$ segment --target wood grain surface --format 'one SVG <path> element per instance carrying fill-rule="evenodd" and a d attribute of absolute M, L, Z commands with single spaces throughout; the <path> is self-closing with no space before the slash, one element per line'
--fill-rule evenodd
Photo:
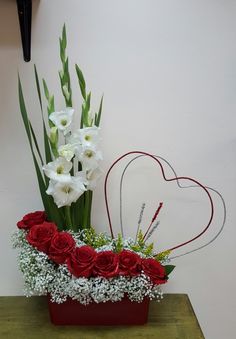
<path fill-rule="evenodd" d="M 101 327 L 73 326 L 55 326 L 50 323 L 47 305 L 46 297 L 33 297 L 29 298 L 23 297 L 0 297 L 0 339 L 58 339 L 94 339 L 98 338 L 121 339 L 144 338 L 147 339 L 151 338 L 162 339 L 204 339 L 204 337 L 187 295 L 183 294 L 166 294 L 160 303 L 153 301 L 150 303 L 149 316 L 149 320 L 147 324 L 143 326 L 106 326 Z"/>

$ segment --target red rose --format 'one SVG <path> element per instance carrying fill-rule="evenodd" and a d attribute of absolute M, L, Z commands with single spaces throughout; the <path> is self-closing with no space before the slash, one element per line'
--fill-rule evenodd
<path fill-rule="evenodd" d="M 141 259 L 138 254 L 128 250 L 122 250 L 119 254 L 119 274 L 123 275 L 127 275 L 134 276 L 140 273 L 141 271 Z"/>
<path fill-rule="evenodd" d="M 86 245 L 75 249 L 75 250 L 67 260 L 66 262 L 69 270 L 74 276 L 79 277 L 84 277 L 88 278 L 92 274 L 93 268 L 97 255 L 97 252 L 91 247 Z"/>
<path fill-rule="evenodd" d="M 46 215 L 44 211 L 35 211 L 37 212 L 30 213 L 25 215 L 21 221 L 17 222 L 17 225 L 19 229 L 26 229 L 26 230 L 31 228 L 32 226 L 37 225 L 43 223 L 46 219 Z"/>
<path fill-rule="evenodd" d="M 29 232 L 26 237 L 26 238 L 30 245 L 34 246 L 35 247 L 40 251 L 47 253 L 50 245 L 51 240 L 54 235 L 57 231 L 57 227 L 54 223 L 48 222 L 44 222 L 41 224 L 32 226 L 29 231 Z"/>
<path fill-rule="evenodd" d="M 118 275 L 119 269 L 119 256 L 111 251 L 98 252 L 93 272 L 95 276 L 101 276 L 107 278 L 112 277 Z"/>
<path fill-rule="evenodd" d="M 69 233 L 63 232 L 59 232 L 55 233 L 51 240 L 50 245 L 48 252 L 49 258 L 54 261 L 58 264 L 63 264 L 67 258 L 73 250 L 75 246 L 75 242 L 73 238 Z"/>
<path fill-rule="evenodd" d="M 142 259 L 142 268 L 145 274 L 150 277 L 151 281 L 155 284 L 162 284 L 167 282 L 165 269 L 161 264 L 161 263 L 151 258 L 147 258 L 149 259 Z"/>

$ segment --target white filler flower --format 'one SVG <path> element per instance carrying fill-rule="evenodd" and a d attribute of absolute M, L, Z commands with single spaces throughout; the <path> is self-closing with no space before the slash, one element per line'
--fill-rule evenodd
<path fill-rule="evenodd" d="M 49 118 L 59 130 L 63 132 L 65 136 L 71 129 L 71 124 L 74 112 L 74 109 L 69 107 L 68 106 L 65 110 L 56 112 L 52 112 L 49 117 Z"/>
<path fill-rule="evenodd" d="M 55 181 L 64 182 L 68 181 L 70 178 L 70 171 L 72 168 L 72 163 L 68 161 L 65 158 L 61 157 L 60 157 L 55 160 L 56 161 L 51 162 L 46 165 L 43 166 L 43 171 L 45 172 L 46 176 Z"/>
<path fill-rule="evenodd" d="M 77 177 L 70 177 L 68 181 L 66 182 L 56 182 L 52 180 L 50 180 L 48 188 L 46 192 L 48 195 L 52 195 L 54 199 L 54 201 L 58 207 L 59 208 L 65 206 L 70 206 L 72 202 L 76 202 L 81 195 L 86 191 L 84 178 L 80 176 L 75 176 Z"/>

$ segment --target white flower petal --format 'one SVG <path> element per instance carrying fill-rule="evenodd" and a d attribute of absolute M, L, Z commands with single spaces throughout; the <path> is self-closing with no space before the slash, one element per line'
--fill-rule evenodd
<path fill-rule="evenodd" d="M 79 177 L 71 177 L 69 178 L 71 179 L 66 182 L 56 182 L 52 180 L 50 180 L 49 186 L 46 192 L 48 194 L 53 196 L 54 200 L 54 201 L 59 208 L 63 206 L 70 206 L 72 202 L 76 202 L 81 195 L 86 191 L 84 180 L 82 177 L 78 176 Z"/>
<path fill-rule="evenodd" d="M 86 175 L 88 181 L 87 188 L 89 190 L 94 190 L 96 186 L 97 182 L 97 180 L 101 177 L 102 173 L 103 173 L 99 167 L 88 171 Z"/>
<path fill-rule="evenodd" d="M 65 158 L 68 161 L 70 161 L 73 157 L 75 154 L 75 146 L 72 146 L 74 145 L 67 143 L 69 144 L 62 145 L 59 147 L 58 152 L 60 156 Z"/>
<path fill-rule="evenodd" d="M 98 167 L 98 163 L 101 159 L 102 161 L 102 155 L 101 151 L 97 151 L 95 147 L 81 147 L 80 151 L 78 155 L 79 161 L 81 161 L 83 170 L 90 170 L 94 169 Z"/>
<path fill-rule="evenodd" d="M 80 142 L 83 147 L 89 147 L 97 145 L 97 144 L 99 140 L 99 128 L 95 126 L 91 127 L 89 127 L 81 129 L 78 132 Z"/>
<path fill-rule="evenodd" d="M 68 133 L 70 131 L 71 127 L 72 118 L 73 118 L 74 109 L 67 107 L 65 110 L 56 112 L 52 112 L 49 117 L 49 118 L 60 131 L 63 131 L 64 135 Z"/>
<path fill-rule="evenodd" d="M 69 180 L 70 176 L 70 171 L 72 168 L 72 163 L 68 161 L 65 158 L 61 157 L 60 157 L 55 160 L 56 161 L 51 162 L 44 166 L 43 165 L 43 170 L 46 175 L 46 176 L 55 181 L 65 182 Z"/>

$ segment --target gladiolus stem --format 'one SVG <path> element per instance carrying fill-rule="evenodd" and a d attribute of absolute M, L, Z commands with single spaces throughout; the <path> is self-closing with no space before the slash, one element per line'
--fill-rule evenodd
<path fill-rule="evenodd" d="M 65 212 L 66 226 L 67 229 L 72 229 L 73 227 L 71 216 L 70 206 L 66 206 L 65 208 Z"/>

